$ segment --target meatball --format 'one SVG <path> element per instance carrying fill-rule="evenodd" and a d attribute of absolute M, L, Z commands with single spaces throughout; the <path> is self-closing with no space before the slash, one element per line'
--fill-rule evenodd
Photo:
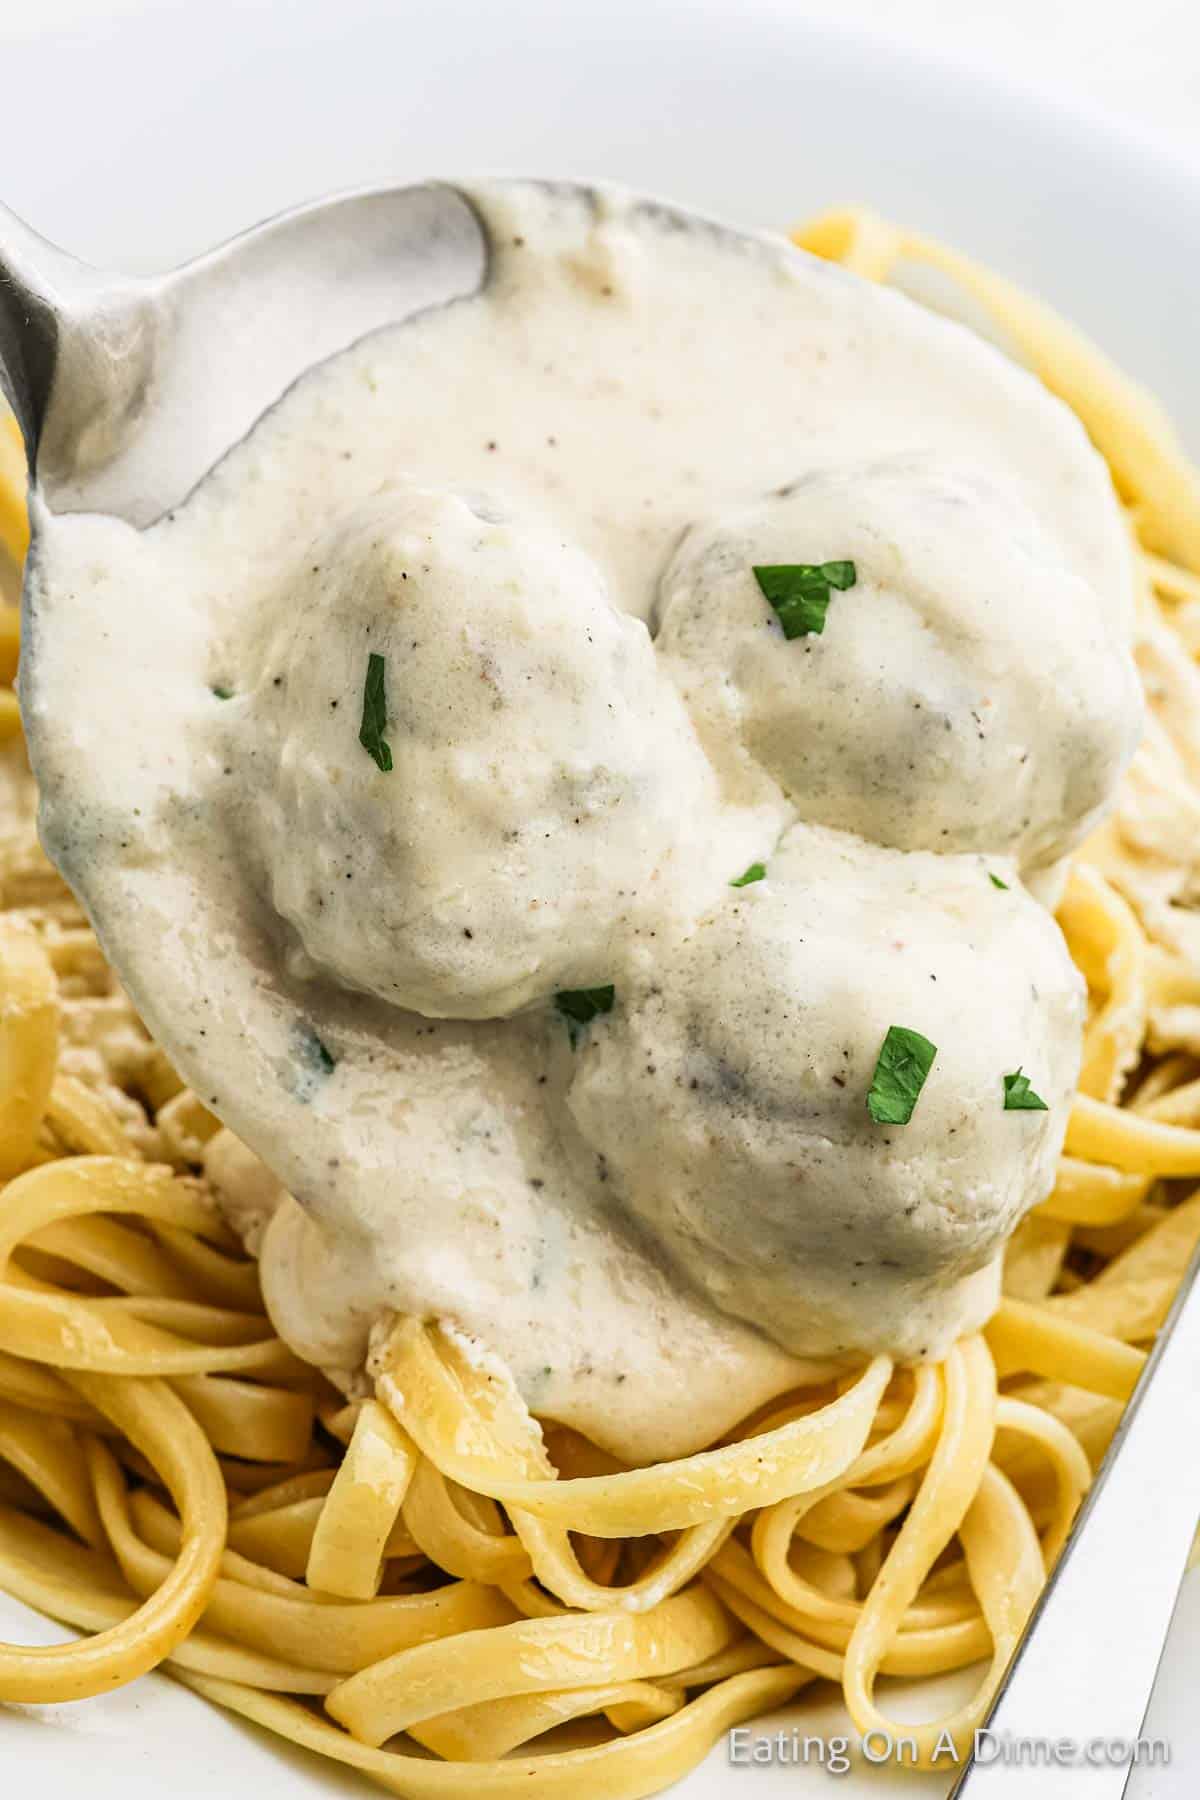
<path fill-rule="evenodd" d="M 255 797 L 258 843 L 274 906 L 299 937 L 299 971 L 324 970 L 343 983 L 431 1017 L 497 1018 L 560 990 L 608 982 L 615 935 L 636 935 L 642 913 L 667 892 L 686 907 L 690 884 L 702 879 L 716 783 L 677 695 L 660 673 L 646 627 L 613 608 L 596 564 L 544 525 L 507 520 L 497 506 L 427 489 L 398 487 L 384 492 L 339 524 L 305 559 L 288 625 L 267 648 L 255 699 L 269 763 Z"/>
<path fill-rule="evenodd" d="M 1022 502 L 980 476 L 917 452 L 818 469 L 743 512 L 689 530 L 661 581 L 658 641 L 715 757 L 746 756 L 770 774 L 804 817 L 896 848 L 1012 854 L 1027 871 L 1051 863 L 1079 841 L 1104 808 L 1137 740 L 1141 703 L 1124 618 L 1107 617 L 1100 597 L 1069 565 Z M 788 637 L 755 574 L 756 566 L 840 564 L 824 618 Z"/>
<path fill-rule="evenodd" d="M 664 947 L 581 1044 L 566 1103 L 584 1139 L 605 1160 L 616 1190 L 678 1269 L 726 1312 L 753 1322 L 794 1354 L 888 1351 L 906 1358 L 940 1353 L 995 1302 L 994 1261 L 1017 1220 L 1051 1188 L 1078 1070 L 1085 992 L 1057 927 L 1003 863 L 1004 890 L 988 879 L 998 866 L 973 857 L 895 852 L 801 824 L 788 832 L 759 883 L 739 890 Z M 922 1035 L 937 1051 L 907 1123 L 878 1122 L 867 1105 L 882 1047 L 892 1026 Z M 1024 1093 L 1028 1109 L 1007 1110 Z"/>

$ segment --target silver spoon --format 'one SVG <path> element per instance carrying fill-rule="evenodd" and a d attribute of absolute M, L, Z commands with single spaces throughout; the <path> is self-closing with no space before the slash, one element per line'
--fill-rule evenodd
<path fill-rule="evenodd" d="M 5 209 L 0 208 L 0 378 L 21 427 L 40 494 L 52 511 L 101 510 L 142 526 L 176 503 L 302 372 L 373 329 L 478 290 L 486 275 L 488 252 L 484 228 L 465 196 L 449 185 L 431 183 L 405 188 L 358 192 L 305 206 L 276 217 L 172 272 L 137 280 L 96 271 L 49 243 Z"/>
<path fill-rule="evenodd" d="M 177 269 L 143 279 L 117 276 L 90 267 L 46 240 L 0 205 L 0 381 L 17 417 L 40 496 L 52 511 L 102 511 L 143 526 L 177 503 L 301 373 L 373 330 L 480 290 L 488 274 L 487 229 L 465 193 L 448 183 L 429 182 L 406 187 L 354 191 L 283 212 Z M 640 203 L 663 231 L 689 230 L 727 240 L 762 244 L 762 234 L 741 231 L 649 198 Z M 585 183 L 546 183 L 595 205 L 597 191 Z"/>

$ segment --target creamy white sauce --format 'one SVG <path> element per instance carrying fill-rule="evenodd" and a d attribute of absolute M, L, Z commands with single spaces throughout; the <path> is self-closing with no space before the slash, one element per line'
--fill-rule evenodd
<path fill-rule="evenodd" d="M 626 201 L 507 187 L 475 193 L 495 250 L 485 292 L 367 339 L 302 379 L 175 513 L 142 533 L 104 517 L 39 517 L 26 708 L 48 846 L 79 891 L 144 1016 L 202 1097 L 273 1169 L 273 1183 L 223 1137 L 209 1153 L 213 1183 L 260 1252 L 267 1303 L 282 1335 L 352 1388 L 375 1320 L 390 1309 L 446 1318 L 506 1359 L 530 1406 L 642 1461 L 695 1449 L 792 1381 L 874 1348 L 929 1355 L 989 1311 L 1001 1238 L 1049 1186 L 1077 1070 L 1083 993 L 1056 927 L 1020 884 L 1052 867 L 1106 803 L 1138 732 L 1128 542 L 1106 471 L 1069 412 L 970 333 L 776 243 L 678 229 L 667 215 Z M 786 641 L 749 565 L 854 558 L 857 585 L 833 597 L 824 634 Z M 877 1127 L 864 1108 L 875 1057 L 890 1024 L 924 1031 L 939 1052 L 909 1125 Z M 368 657 L 384 658 L 389 772 L 358 741 Z M 616 1004 L 572 1040 L 554 993 L 612 983 Z M 1004 1112 L 1002 1077 L 1023 1065 L 1048 1111 Z M 756 859 L 769 878 L 747 889 L 728 884 Z"/>

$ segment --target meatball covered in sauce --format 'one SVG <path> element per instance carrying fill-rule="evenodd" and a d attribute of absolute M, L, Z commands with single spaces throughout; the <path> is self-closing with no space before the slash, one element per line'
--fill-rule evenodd
<path fill-rule="evenodd" d="M 274 765 L 257 793 L 260 841 L 274 905 L 298 935 L 304 959 L 346 984 L 427 1016 L 496 1018 L 555 992 L 608 980 L 614 936 L 631 933 L 665 893 L 683 904 L 705 861 L 698 853 L 716 784 L 677 696 L 660 672 L 645 626 L 612 607 L 596 564 L 548 527 L 506 519 L 495 505 L 429 489 L 396 488 L 360 507 L 317 544 L 302 575 L 298 612 L 268 648 L 255 702 Z"/>
<path fill-rule="evenodd" d="M 567 1104 L 585 1140 L 604 1156 L 625 1202 L 689 1280 L 725 1312 L 758 1323 L 793 1354 L 886 1350 L 904 1357 L 937 1353 L 988 1313 L 995 1298 L 994 1260 L 1017 1219 L 1050 1190 L 1078 1067 L 1084 989 L 1056 925 L 1003 864 L 1011 886 L 998 889 L 982 859 L 889 851 L 828 830 L 796 825 L 770 860 L 765 879 L 733 893 L 695 927 L 661 948 L 581 1045 Z M 906 1123 L 888 1123 L 898 1086 L 878 1064 L 891 1028 L 918 1034 L 936 1052 L 926 1074 L 898 1087 L 916 1102 Z"/>
<path fill-rule="evenodd" d="M 715 757 L 745 755 L 774 778 L 803 817 L 900 849 L 1012 854 L 1027 871 L 1051 864 L 1078 842 L 1106 804 L 1138 737 L 1140 698 L 1123 618 L 1107 617 L 1105 600 L 1072 568 L 1021 500 L 969 467 L 916 451 L 818 468 L 754 506 L 696 526 L 685 536 L 661 582 L 658 641 Z M 784 620 L 764 591 L 772 571 L 830 566 L 843 587 L 827 585 L 814 613 Z"/>

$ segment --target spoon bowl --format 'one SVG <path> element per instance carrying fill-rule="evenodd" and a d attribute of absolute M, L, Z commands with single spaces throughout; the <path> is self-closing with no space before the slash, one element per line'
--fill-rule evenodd
<path fill-rule="evenodd" d="M 174 505 L 304 370 L 380 326 L 477 291 L 486 278 L 488 251 L 484 227 L 470 202 L 453 186 L 433 183 L 355 192 L 301 206 L 263 223 L 176 270 L 146 278 L 124 278 L 95 270 L 46 241 L 12 214 L 0 208 L 0 379 L 22 429 L 39 496 L 53 511 L 104 511 L 141 527 Z"/>
<path fill-rule="evenodd" d="M 7 209 L 0 207 L 0 383 L 20 424 L 38 496 L 53 512 L 102 511 L 141 528 L 174 506 L 301 374 L 372 331 L 480 291 L 487 281 L 490 251 L 486 224 L 465 191 L 445 181 L 353 191 L 289 209 L 172 271 L 149 277 L 122 277 L 94 269 L 47 241 Z M 728 247 L 764 243 L 767 234 L 737 229 L 651 198 L 634 203 L 662 232 L 694 231 Z M 599 191 L 591 184 L 558 181 L 537 183 L 596 207 Z M 775 239 L 775 254 L 805 255 Z"/>

